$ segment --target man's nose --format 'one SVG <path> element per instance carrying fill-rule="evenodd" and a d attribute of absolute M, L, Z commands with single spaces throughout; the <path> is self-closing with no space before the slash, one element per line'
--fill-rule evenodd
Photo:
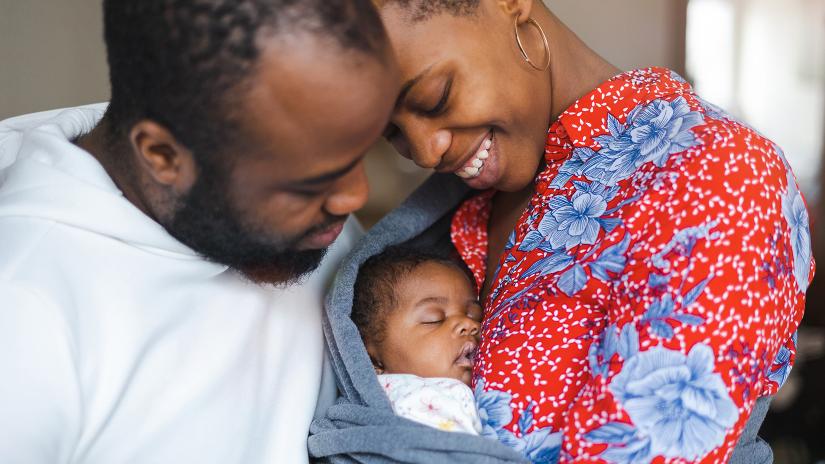
<path fill-rule="evenodd" d="M 364 206 L 368 199 L 369 189 L 363 161 L 337 181 L 333 190 L 327 198 L 324 207 L 325 211 L 334 216 L 346 216 L 360 209 Z"/>

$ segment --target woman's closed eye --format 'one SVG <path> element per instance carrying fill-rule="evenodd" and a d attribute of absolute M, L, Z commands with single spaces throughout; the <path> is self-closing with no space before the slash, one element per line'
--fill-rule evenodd
<path fill-rule="evenodd" d="M 431 108 L 423 111 L 423 114 L 429 117 L 434 117 L 439 115 L 444 112 L 444 108 L 445 109 L 449 100 L 450 92 L 452 85 L 452 79 L 449 79 L 446 83 L 442 91 L 441 97 L 435 105 Z"/>

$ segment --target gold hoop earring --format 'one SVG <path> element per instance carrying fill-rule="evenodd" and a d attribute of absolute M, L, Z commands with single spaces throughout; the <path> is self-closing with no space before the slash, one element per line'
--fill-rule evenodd
<path fill-rule="evenodd" d="M 519 35 L 518 24 L 518 17 L 516 17 L 514 21 L 514 34 L 518 47 L 523 58 L 530 66 L 539 71 L 544 71 L 548 69 L 550 65 L 550 55 L 548 39 L 540 25 L 532 18 L 528 18 L 527 22 L 536 28 L 539 32 L 543 41 L 546 58 L 546 64 L 542 67 L 537 66 L 529 57 L 523 45 Z"/>

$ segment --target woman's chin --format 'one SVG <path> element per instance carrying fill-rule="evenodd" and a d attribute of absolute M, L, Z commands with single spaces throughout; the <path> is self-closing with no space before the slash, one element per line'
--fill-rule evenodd
<path fill-rule="evenodd" d="M 464 179 L 465 184 L 466 184 L 473 189 L 478 190 L 486 190 L 495 187 L 495 182 L 484 179 L 480 176 L 475 178 L 469 179 Z"/>

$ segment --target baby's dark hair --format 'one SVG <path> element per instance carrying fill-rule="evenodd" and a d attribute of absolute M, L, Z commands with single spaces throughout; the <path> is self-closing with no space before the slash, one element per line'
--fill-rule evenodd
<path fill-rule="evenodd" d="M 365 261 L 360 268 L 354 288 L 354 297 L 351 318 L 357 327 L 365 343 L 381 344 L 384 340 L 386 328 L 385 315 L 398 304 L 395 289 L 399 281 L 408 275 L 419 266 L 430 261 L 457 268 L 468 275 L 468 279 L 472 282 L 469 272 L 462 264 L 446 256 L 408 247 L 398 246 L 389 248 Z"/>

